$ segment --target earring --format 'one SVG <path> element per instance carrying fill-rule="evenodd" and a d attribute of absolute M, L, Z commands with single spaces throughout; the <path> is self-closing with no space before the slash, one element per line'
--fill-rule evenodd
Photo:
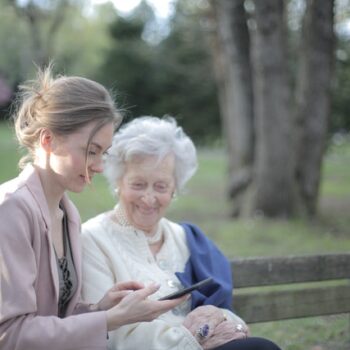
<path fill-rule="evenodd" d="M 119 188 L 115 188 L 114 191 L 116 196 L 118 197 L 119 195 Z"/>

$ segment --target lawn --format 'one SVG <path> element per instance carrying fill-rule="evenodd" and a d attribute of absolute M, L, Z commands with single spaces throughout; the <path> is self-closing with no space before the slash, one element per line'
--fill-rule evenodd
<path fill-rule="evenodd" d="M 199 225 L 212 238 L 228 257 L 300 254 L 313 254 L 323 252 L 350 252 L 350 143 L 349 138 L 330 146 L 326 155 L 322 173 L 323 177 L 320 196 L 318 217 L 312 221 L 298 220 L 287 221 L 279 220 L 267 220 L 261 217 L 233 220 L 229 218 L 229 207 L 225 193 L 226 173 L 225 152 L 221 149 L 199 149 L 199 170 L 189 184 L 186 191 L 175 199 L 168 213 L 168 217 L 176 221 L 191 221 Z M 339 315 L 337 316 L 310 318 L 253 325 L 251 327 L 253 334 L 267 337 L 277 342 L 285 350 L 350 350 L 350 315 Z M 103 176 L 96 176 L 92 186 L 79 195 L 70 194 L 80 211 L 83 220 L 109 209 L 115 204 Z M 0 184 L 17 173 L 18 151 L 12 135 L 3 123 L 0 127 L 0 157 L 1 163 Z"/>

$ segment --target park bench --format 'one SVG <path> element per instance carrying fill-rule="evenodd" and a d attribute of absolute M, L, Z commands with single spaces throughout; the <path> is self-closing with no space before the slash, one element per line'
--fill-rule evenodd
<path fill-rule="evenodd" d="M 248 323 L 254 323 L 306 317 L 346 313 L 350 313 L 350 254 L 323 254 L 322 255 L 250 258 L 239 258 L 231 260 L 234 280 L 234 290 L 233 303 L 235 312 L 239 315 Z"/>

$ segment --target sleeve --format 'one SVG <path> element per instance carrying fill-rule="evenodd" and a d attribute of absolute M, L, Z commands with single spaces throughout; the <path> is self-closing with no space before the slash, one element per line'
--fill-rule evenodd
<path fill-rule="evenodd" d="M 15 198 L 11 197 L 0 204 L 0 243 L 0 349 L 5 350 L 26 350 L 30 349 L 41 350 L 62 350 L 81 349 L 88 350 L 106 349 L 107 345 L 106 333 L 107 329 L 105 312 L 101 312 L 72 316 L 62 319 L 52 315 L 41 316 L 37 315 L 37 297 L 35 287 L 38 271 L 40 267 L 33 246 L 35 240 L 33 235 L 34 225 L 33 212 L 22 198 Z"/>
<path fill-rule="evenodd" d="M 108 348 L 114 350 L 118 349 L 129 350 L 141 349 L 164 350 L 180 350 L 184 349 L 191 350 L 202 350 L 201 346 L 187 329 L 181 325 L 171 325 L 160 317 L 152 322 L 141 322 L 123 326 L 109 333 Z M 113 270 L 110 259 L 107 255 L 107 251 L 95 240 L 89 231 L 83 228 L 83 296 L 85 300 L 94 303 L 101 299 L 107 289 L 117 282 Z"/>

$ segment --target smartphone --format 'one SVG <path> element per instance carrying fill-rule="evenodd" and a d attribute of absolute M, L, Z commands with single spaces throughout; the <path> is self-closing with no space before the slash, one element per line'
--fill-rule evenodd
<path fill-rule="evenodd" d="M 212 282 L 212 278 L 210 277 L 190 286 L 173 293 L 165 296 L 159 299 L 159 301 L 164 300 L 169 300 L 178 298 L 186 294 L 187 294 L 196 289 L 198 289 L 207 284 L 211 282 Z"/>

